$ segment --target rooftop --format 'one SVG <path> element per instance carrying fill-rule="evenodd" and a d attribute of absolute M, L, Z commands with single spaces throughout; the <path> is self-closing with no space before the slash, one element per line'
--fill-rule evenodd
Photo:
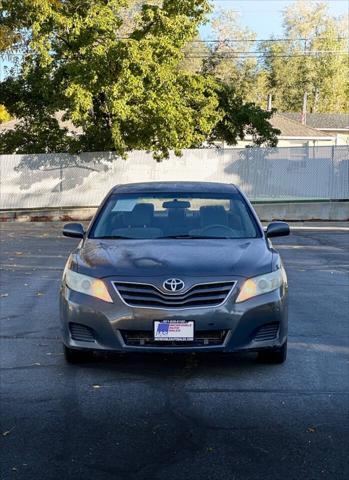
<path fill-rule="evenodd" d="M 307 118 L 307 126 L 317 129 L 349 129 L 349 113 L 343 113 L 339 114 L 335 113 L 307 113 L 306 120 Z M 290 119 L 300 122 L 301 117 L 301 113 L 283 113 L 282 115 Z"/>
<path fill-rule="evenodd" d="M 77 127 L 73 124 L 71 120 L 63 120 L 64 111 L 59 111 L 53 116 L 57 119 L 60 128 L 66 128 L 69 135 L 81 135 L 82 131 L 81 127 Z M 3 133 L 7 131 L 14 130 L 17 125 L 21 124 L 21 120 L 16 118 L 15 118 L 7 122 L 0 123 L 0 133 Z"/>
<path fill-rule="evenodd" d="M 317 139 L 319 138 L 328 139 L 332 138 L 331 135 L 320 131 L 313 128 L 308 125 L 304 125 L 298 120 L 289 117 L 285 114 L 275 113 L 270 121 L 273 127 L 279 129 L 281 132 L 280 137 L 293 137 L 302 138 Z"/>
<path fill-rule="evenodd" d="M 275 113 L 270 121 L 273 127 L 279 129 L 281 133 L 280 137 L 288 137 L 312 139 L 330 139 L 332 138 L 330 133 L 326 133 L 315 129 L 308 125 L 303 125 L 299 120 L 299 116 L 297 113 L 293 114 L 285 114 Z M 57 112 L 55 116 L 58 121 L 61 128 L 67 128 L 69 135 L 81 135 L 82 131 L 81 127 L 75 127 L 70 120 L 63 120 L 63 112 Z M 0 124 L 0 133 L 14 129 L 21 120 L 14 119 L 10 121 Z"/>

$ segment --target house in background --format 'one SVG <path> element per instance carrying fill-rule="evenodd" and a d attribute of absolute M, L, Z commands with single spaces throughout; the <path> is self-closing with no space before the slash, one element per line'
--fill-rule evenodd
<path fill-rule="evenodd" d="M 344 129 L 318 128 L 314 128 L 308 124 L 304 125 L 299 121 L 300 115 L 296 113 L 286 114 L 275 113 L 270 121 L 273 127 L 281 131 L 278 137 L 278 147 L 312 147 L 342 145 L 349 144 L 349 128 Z M 71 121 L 67 120 L 63 120 L 63 112 L 57 112 L 56 117 L 61 128 L 66 128 L 69 136 L 77 136 L 82 134 L 82 129 L 73 125 Z M 234 146 L 230 146 L 218 141 L 214 143 L 218 146 L 225 148 L 243 148 L 247 146 L 253 146 L 253 140 L 251 135 L 247 135 L 244 140 L 240 141 Z M 14 129 L 19 121 L 16 119 L 0 124 L 0 133 Z M 312 115 L 323 115 L 321 114 L 308 114 L 307 117 L 311 122 Z M 326 116 L 331 117 L 331 114 L 323 114 Z M 343 118 L 342 124 L 346 123 Z"/>
<path fill-rule="evenodd" d="M 77 136 L 82 134 L 82 131 L 81 127 L 75 127 L 71 121 L 63 119 L 64 113 L 63 111 L 58 111 L 54 116 L 58 122 L 60 128 L 64 128 L 68 130 L 67 131 L 68 136 Z M 15 127 L 21 123 L 17 118 L 15 118 L 7 122 L 0 123 L 0 134 L 15 129 Z"/>
<path fill-rule="evenodd" d="M 278 147 L 308 147 L 331 146 L 336 144 L 336 135 L 329 132 L 325 132 L 313 128 L 285 115 L 286 114 L 275 113 L 271 119 L 270 122 L 274 128 L 278 129 L 281 133 L 278 137 Z M 232 148 L 243 148 L 247 146 L 252 146 L 252 136 L 247 135 L 243 141 L 239 141 L 237 145 Z M 231 148 L 227 146 L 224 145 L 225 148 Z"/>
<path fill-rule="evenodd" d="M 349 113 L 335 114 L 337 113 L 307 113 L 306 118 L 306 125 L 312 128 L 335 137 L 335 145 L 349 145 Z M 283 115 L 288 118 L 300 122 L 301 120 L 301 114 L 297 113 L 284 113 Z"/>

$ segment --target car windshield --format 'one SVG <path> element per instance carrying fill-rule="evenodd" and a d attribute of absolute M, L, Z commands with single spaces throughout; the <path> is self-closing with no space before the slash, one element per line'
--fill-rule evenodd
<path fill-rule="evenodd" d="M 164 194 L 115 194 L 111 195 L 103 207 L 92 227 L 89 237 L 99 239 L 145 239 L 186 238 L 190 239 L 205 238 L 221 238 L 226 239 L 255 238 L 261 236 L 259 229 L 249 207 L 242 196 L 238 193 L 226 195 L 212 194 L 199 194 L 168 193 Z"/>

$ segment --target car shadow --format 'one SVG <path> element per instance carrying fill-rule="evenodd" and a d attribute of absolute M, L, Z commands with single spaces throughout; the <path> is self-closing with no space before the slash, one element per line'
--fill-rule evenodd
<path fill-rule="evenodd" d="M 117 354 L 113 353 L 104 354 L 97 353 L 89 360 L 79 366 L 90 371 L 96 370 L 111 373 L 130 374 L 139 376 L 182 377 L 196 375 L 203 377 L 221 374 L 222 369 L 227 372 L 239 372 L 260 369 L 261 365 L 258 361 L 255 353 L 210 353 L 178 353 L 172 354 L 158 353 L 154 354 L 148 353 Z"/>

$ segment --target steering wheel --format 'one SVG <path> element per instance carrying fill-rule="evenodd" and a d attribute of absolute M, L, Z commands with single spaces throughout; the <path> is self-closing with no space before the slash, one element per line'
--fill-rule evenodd
<path fill-rule="evenodd" d="M 210 225 L 205 227 L 200 230 L 200 233 L 205 234 L 210 233 L 212 230 L 213 232 L 212 233 L 217 233 L 217 230 L 220 231 L 224 230 L 222 231 L 229 233 L 230 235 L 234 233 L 233 229 L 232 229 L 229 227 L 224 225 L 214 224 L 215 225 Z"/>

